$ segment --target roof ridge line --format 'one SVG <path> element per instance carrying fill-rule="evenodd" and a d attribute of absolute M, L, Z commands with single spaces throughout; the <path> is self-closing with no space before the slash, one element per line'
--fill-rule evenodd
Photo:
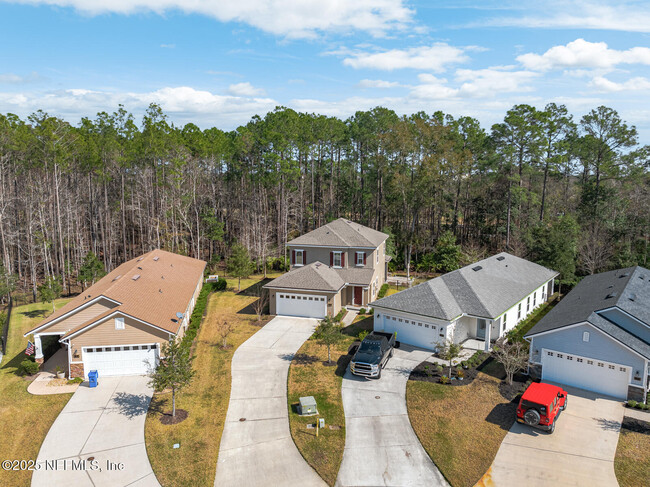
<path fill-rule="evenodd" d="M 362 226 L 365 226 L 360 224 L 344 218 L 341 218 L 348 227 L 352 230 L 356 232 L 366 243 L 365 245 L 368 245 L 372 247 L 376 247 L 373 243 L 368 240 L 359 230 L 355 229 L 352 227 L 352 223 L 355 223 Z M 334 233 L 335 233 L 340 237 L 338 233 L 334 231 Z M 371 228 L 369 227 L 365 227 L 369 229 Z"/>
<path fill-rule="evenodd" d="M 480 296 L 476 293 L 474 289 L 467 280 L 464 275 L 460 272 L 459 273 L 460 277 L 461 277 L 472 294 L 477 300 L 481 305 L 487 316 L 490 316 L 490 319 L 493 319 L 491 315 L 492 312 L 488 308 L 485 303 L 481 300 Z M 457 303 L 461 309 L 462 311 L 462 305 L 461 307 L 459 303 Z"/>

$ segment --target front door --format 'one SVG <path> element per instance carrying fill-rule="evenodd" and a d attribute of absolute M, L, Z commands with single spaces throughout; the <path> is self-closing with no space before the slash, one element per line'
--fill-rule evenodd
<path fill-rule="evenodd" d="M 486 327 L 486 320 L 482 319 L 477 319 L 477 338 L 480 339 L 485 339 Z"/>
<path fill-rule="evenodd" d="M 363 288 L 355 285 L 354 290 L 354 304 L 357 305 L 362 305 L 362 300 Z"/>

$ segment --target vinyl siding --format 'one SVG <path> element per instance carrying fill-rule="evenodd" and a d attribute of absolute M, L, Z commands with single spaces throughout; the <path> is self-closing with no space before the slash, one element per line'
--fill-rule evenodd
<path fill-rule="evenodd" d="M 115 326 L 114 318 L 108 318 L 99 324 L 76 336 L 72 337 L 70 344 L 73 356 L 72 361 L 79 362 L 83 361 L 82 347 L 120 345 L 159 343 L 161 345 L 169 340 L 169 334 L 165 332 L 139 322 L 129 317 L 125 317 L 125 329 L 116 331 Z M 74 354 L 76 349 L 78 357 Z"/>
<path fill-rule="evenodd" d="M 632 367 L 634 371 L 643 371 L 645 367 L 645 361 L 641 358 L 607 335 L 591 325 L 585 324 L 561 329 L 540 336 L 532 337 L 530 357 L 532 363 L 541 363 L 541 350 L 545 349 L 562 352 L 568 354 L 573 354 L 602 361 L 625 365 Z M 589 342 L 583 342 L 583 332 L 589 332 Z"/>
<path fill-rule="evenodd" d="M 36 333 L 53 333 L 57 332 L 62 334 L 67 332 L 86 322 L 110 309 L 111 309 L 117 306 L 115 304 L 107 300 L 101 300 L 96 303 L 89 306 L 63 319 L 49 327 L 45 328 Z"/>

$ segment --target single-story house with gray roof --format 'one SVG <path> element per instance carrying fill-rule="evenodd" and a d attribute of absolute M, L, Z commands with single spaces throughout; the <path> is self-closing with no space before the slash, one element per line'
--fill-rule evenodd
<path fill-rule="evenodd" d="M 585 277 L 572 291 L 526 334 L 525 338 L 530 341 L 530 373 L 543 379 L 568 385 L 623 399 L 646 400 L 650 384 L 650 270 L 638 266 L 601 273 Z"/>
<path fill-rule="evenodd" d="M 434 350 L 438 343 L 449 340 L 458 343 L 466 343 L 466 347 L 489 350 L 490 344 L 514 327 L 548 299 L 553 293 L 554 278 L 559 274 L 542 266 L 507 253 L 500 253 L 493 256 L 400 292 L 374 301 L 371 305 L 374 310 L 374 327 L 375 331 L 396 332 L 398 341 L 412 345 Z"/>

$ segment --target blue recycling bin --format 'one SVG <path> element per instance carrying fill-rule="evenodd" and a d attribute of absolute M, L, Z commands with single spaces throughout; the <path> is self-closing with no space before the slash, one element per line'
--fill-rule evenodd
<path fill-rule="evenodd" d="M 97 387 L 98 383 L 98 374 L 97 370 L 91 370 L 88 374 L 89 383 L 89 387 L 92 388 Z"/>

